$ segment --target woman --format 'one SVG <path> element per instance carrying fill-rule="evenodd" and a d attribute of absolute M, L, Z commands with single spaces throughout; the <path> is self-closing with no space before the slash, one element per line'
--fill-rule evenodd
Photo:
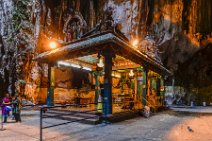
<path fill-rule="evenodd" d="M 7 92 L 6 94 L 2 101 L 2 113 L 4 121 L 5 122 L 7 122 L 8 113 L 10 110 L 8 109 L 11 109 L 7 106 L 11 105 L 10 98 L 9 100 L 9 95 Z"/>
<path fill-rule="evenodd" d="M 20 118 L 21 108 L 21 102 L 19 97 L 21 97 L 17 94 L 16 94 L 12 102 L 13 106 L 13 114 L 15 118 L 16 122 L 21 122 L 21 116 Z"/>

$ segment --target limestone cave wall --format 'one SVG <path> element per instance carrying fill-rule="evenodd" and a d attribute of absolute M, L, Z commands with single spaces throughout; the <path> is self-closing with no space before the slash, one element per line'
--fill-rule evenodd
<path fill-rule="evenodd" d="M 110 11 L 114 23 L 121 32 L 131 41 L 135 38 L 139 40 L 139 45 L 137 49 L 145 52 L 157 60 L 162 62 L 165 66 L 173 72 L 176 84 L 187 87 L 199 87 L 210 86 L 212 83 L 210 54 L 211 50 L 212 34 L 212 1 L 204 0 L 112 0 L 29 0 L 13 1 L 15 0 L 0 0 L 0 45 L 0 84 L 1 97 L 6 90 L 13 95 L 17 91 L 27 94 L 30 97 L 38 96 L 42 83 L 46 83 L 47 71 L 47 66 L 44 64 L 39 64 L 32 61 L 32 58 L 41 52 L 49 50 L 45 45 L 49 40 L 54 39 L 61 42 L 65 42 L 79 38 L 83 34 L 95 27 L 104 16 L 106 11 Z M 185 76 L 191 76 L 185 80 Z M 167 79 L 167 85 L 171 84 Z M 200 82 L 199 84 L 192 82 Z M 73 31 L 74 34 L 69 34 Z"/>

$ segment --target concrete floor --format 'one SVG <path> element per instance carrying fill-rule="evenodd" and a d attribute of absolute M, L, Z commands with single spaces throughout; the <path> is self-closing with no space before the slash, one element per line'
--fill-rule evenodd
<path fill-rule="evenodd" d="M 212 141 L 212 132 L 211 128 L 212 124 L 212 115 L 194 114 L 184 113 L 169 111 L 165 111 L 154 115 L 148 119 L 141 117 L 117 123 L 110 124 L 92 125 L 88 125 L 79 123 L 75 123 L 69 124 L 47 129 L 44 130 L 43 135 L 43 139 L 47 141 L 107 141 Z M 12 122 L 4 124 L 4 131 L 0 131 L 0 141 L 39 141 L 39 111 L 23 111 L 22 116 L 23 123 L 12 123 Z M 65 121 L 58 120 L 53 119 L 46 121 L 44 121 L 44 125 L 50 125 L 53 123 L 60 123 Z"/>

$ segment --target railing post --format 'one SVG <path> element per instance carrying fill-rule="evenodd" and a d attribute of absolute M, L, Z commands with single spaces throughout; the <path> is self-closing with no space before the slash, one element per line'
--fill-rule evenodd
<path fill-rule="evenodd" d="M 2 112 L 1 115 L 1 127 L 0 131 L 4 131 L 5 129 L 3 127 L 3 122 L 4 118 L 3 120 L 4 117 Z M 1 111 L 2 109 L 2 105 L 0 105 Z"/>
<path fill-rule="evenodd" d="M 40 113 L 40 141 L 42 141 L 42 120 L 43 108 L 41 106 Z"/>
<path fill-rule="evenodd" d="M 3 114 L 1 114 L 1 131 L 3 131 Z"/>

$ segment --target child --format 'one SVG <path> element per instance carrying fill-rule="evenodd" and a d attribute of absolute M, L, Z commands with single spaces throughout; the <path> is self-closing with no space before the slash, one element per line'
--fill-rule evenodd
<path fill-rule="evenodd" d="M 20 118 L 21 108 L 21 102 L 19 97 L 21 97 L 17 94 L 16 94 L 12 102 L 13 106 L 13 114 L 16 121 L 17 122 L 21 122 L 21 116 Z"/>
<path fill-rule="evenodd" d="M 4 121 L 4 122 L 8 122 L 7 121 L 8 114 L 10 110 L 9 105 L 11 105 L 10 98 L 9 100 L 9 95 L 7 92 L 6 94 L 2 101 L 2 113 Z"/>

